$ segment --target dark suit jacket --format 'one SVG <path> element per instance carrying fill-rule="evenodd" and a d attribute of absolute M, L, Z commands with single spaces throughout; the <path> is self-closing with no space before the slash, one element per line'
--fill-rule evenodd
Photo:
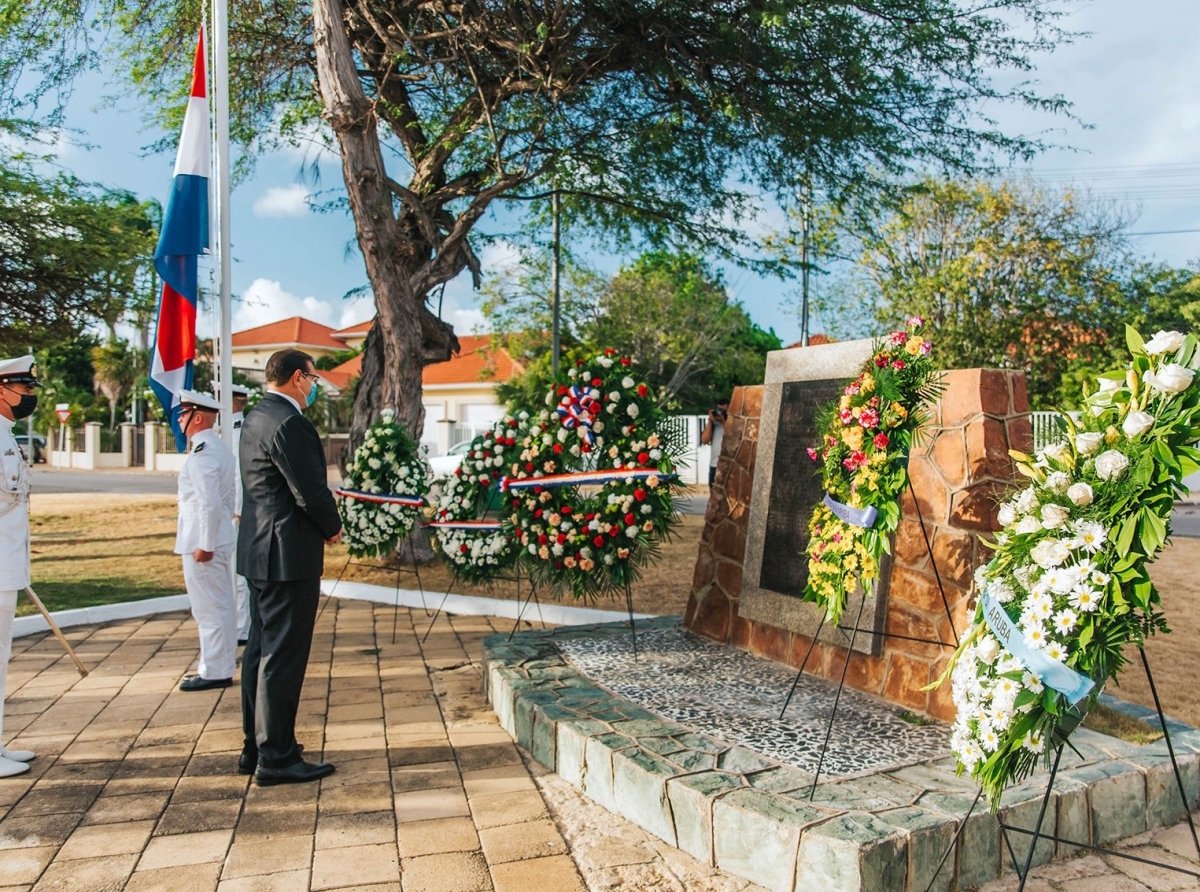
<path fill-rule="evenodd" d="M 285 398 L 269 392 L 246 416 L 242 427 L 239 452 L 243 499 L 237 547 L 237 572 L 246 578 L 261 581 L 287 581 L 320 578 L 323 570 L 324 542 L 341 530 L 341 520 L 327 481 L 324 451 L 315 427 Z"/>

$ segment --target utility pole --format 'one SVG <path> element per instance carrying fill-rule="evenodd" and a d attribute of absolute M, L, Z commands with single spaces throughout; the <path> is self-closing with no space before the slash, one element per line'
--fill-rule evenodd
<path fill-rule="evenodd" d="M 559 372 L 560 351 L 560 338 L 561 256 L 560 196 L 556 187 L 552 193 L 552 266 L 551 270 L 553 295 L 552 300 L 552 375 L 556 380 Z"/>
<path fill-rule="evenodd" d="M 802 258 L 802 295 L 801 318 L 801 344 L 805 347 L 809 346 L 809 219 L 811 194 L 809 181 L 806 176 L 803 189 L 800 195 L 801 211 L 801 227 L 802 243 L 801 248 Z"/>

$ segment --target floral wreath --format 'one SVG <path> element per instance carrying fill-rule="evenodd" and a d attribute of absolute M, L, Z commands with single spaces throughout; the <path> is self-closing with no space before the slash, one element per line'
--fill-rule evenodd
<path fill-rule="evenodd" d="M 666 415 L 647 384 L 638 381 L 630 359 L 607 348 L 602 354 L 578 361 L 567 372 L 566 379 L 547 395 L 547 410 L 527 420 L 503 487 L 509 497 L 508 523 L 520 544 L 532 577 L 540 584 L 588 598 L 621 590 L 638 578 L 641 568 L 655 559 L 661 543 L 675 522 L 674 493 L 679 487 L 675 470 L 679 447 L 668 432 Z"/>
<path fill-rule="evenodd" d="M 840 400 L 823 407 L 817 414 L 816 429 L 823 432 L 820 448 L 808 447 L 809 458 L 820 463 L 826 497 L 814 510 L 809 523 L 808 578 L 803 598 L 821 605 L 834 625 L 838 624 L 849 591 L 878 577 L 881 557 L 891 549 L 890 538 L 900 521 L 900 498 L 908 483 L 907 456 L 928 416 L 924 406 L 937 400 L 941 391 L 940 376 L 929 356 L 932 345 L 917 335 L 925 320 L 914 316 L 907 321 L 905 330 L 893 332 L 875 345 L 858 378 L 846 386 Z"/>
<path fill-rule="evenodd" d="M 336 491 L 343 527 L 343 538 L 352 557 L 373 557 L 390 555 L 418 522 L 428 488 L 429 468 L 418 453 L 416 444 L 406 430 L 394 421 L 394 410 L 384 409 L 380 420 L 371 426 L 347 467 L 343 487 Z"/>
<path fill-rule="evenodd" d="M 437 544 L 460 578 L 472 583 L 486 581 L 515 564 L 521 551 L 511 531 L 503 530 L 501 522 L 483 519 L 485 514 L 497 500 L 499 484 L 509 463 L 508 451 L 515 449 L 519 435 L 517 418 L 507 416 L 488 431 L 473 440 L 459 467 L 443 485 L 430 527 L 434 530 Z"/>
<path fill-rule="evenodd" d="M 975 575 L 977 602 L 972 625 L 938 685 L 950 677 L 957 714 L 949 741 L 961 768 L 978 780 L 995 810 L 1006 786 L 1026 776 L 1081 723 L 1108 678 L 1116 678 L 1126 661 L 1123 648 L 1142 645 L 1148 635 L 1167 631 L 1159 596 L 1146 568 L 1170 536 L 1172 508 L 1185 476 L 1200 469 L 1200 452 L 1195 448 L 1200 427 L 1200 387 L 1194 383 L 1200 360 L 1196 336 L 1160 331 L 1148 342 L 1130 328 L 1126 335 L 1132 359 L 1127 368 L 1100 376 L 1098 392 L 1085 396 L 1086 409 L 1077 421 L 1067 419 L 1067 438 L 1032 457 L 1013 451 L 1018 470 L 1031 482 L 1000 507 L 996 554 Z"/>

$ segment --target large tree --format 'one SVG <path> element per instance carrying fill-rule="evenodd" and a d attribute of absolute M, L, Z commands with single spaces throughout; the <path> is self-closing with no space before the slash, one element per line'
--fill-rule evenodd
<path fill-rule="evenodd" d="M 544 200 L 554 186 L 575 218 L 622 236 L 642 235 L 658 243 L 681 236 L 729 250 L 744 240 L 740 218 L 758 192 L 781 199 L 792 193 L 801 170 L 816 186 L 839 190 L 868 185 L 920 166 L 967 171 L 994 153 L 1028 153 L 1032 142 L 1000 132 L 983 107 L 1005 101 L 1061 111 L 1062 100 L 1038 98 L 1024 85 L 998 88 L 992 78 L 1030 69 L 1032 55 L 1051 48 L 1063 37 L 1042 0 L 770 0 L 738 5 L 719 0 L 586 0 L 578 3 L 472 0 L 312 0 L 311 9 L 299 0 L 261 0 L 233 5 L 234 133 L 248 146 L 305 129 L 319 114 L 337 137 L 350 210 L 378 310 L 378 323 L 367 341 L 352 433 L 359 434 L 384 403 L 414 432 L 422 426 L 421 368 L 448 357 L 457 345 L 452 331 L 426 304 L 431 291 L 466 270 L 481 272 L 471 238 L 477 223 L 497 201 Z M 138 83 L 161 106 L 164 85 L 179 92 L 200 10 L 197 0 L 96 0 L 126 34 L 125 52 Z"/>
<path fill-rule="evenodd" d="M 945 367 L 1000 367 L 1025 369 L 1033 404 L 1047 408 L 1058 400 L 1064 375 L 1073 365 L 1086 365 L 1106 353 L 1113 333 L 1123 343 L 1123 323 L 1113 319 L 1121 314 L 1124 269 L 1130 265 L 1127 247 L 1120 233 L 1126 221 L 1071 190 L 1047 190 L 1030 183 L 928 180 L 917 185 L 899 202 L 862 204 L 838 219 L 842 247 L 854 263 L 843 288 L 828 301 L 825 309 L 859 316 L 858 323 L 880 331 L 901 324 L 906 316 L 921 315 L 930 321 L 937 356 Z"/>

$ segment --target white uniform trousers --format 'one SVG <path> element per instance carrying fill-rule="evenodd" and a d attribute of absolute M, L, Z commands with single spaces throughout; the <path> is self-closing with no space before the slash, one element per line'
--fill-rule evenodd
<path fill-rule="evenodd" d="M 199 563 L 189 554 L 182 555 L 183 571 L 192 614 L 199 628 L 200 654 L 198 673 L 204 679 L 227 679 L 233 677 L 236 669 L 237 625 L 236 610 L 230 566 L 233 550 L 230 545 L 216 551 L 210 561 Z"/>
<path fill-rule="evenodd" d="M 5 692 L 11 648 L 13 629 L 18 592 L 14 590 L 0 591 L 0 746 L 4 743 L 3 730 L 3 717 Z"/>

